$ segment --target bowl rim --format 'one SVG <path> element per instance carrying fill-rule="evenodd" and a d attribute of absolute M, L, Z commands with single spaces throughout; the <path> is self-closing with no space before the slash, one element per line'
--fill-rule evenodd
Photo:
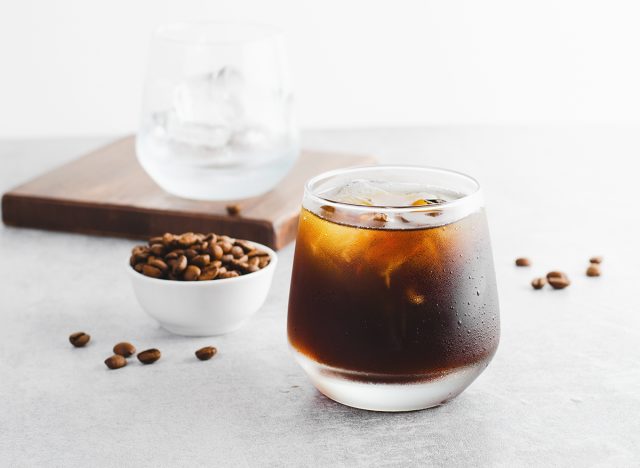
<path fill-rule="evenodd" d="M 268 273 L 268 271 L 276 267 L 278 260 L 278 255 L 274 250 L 267 246 L 254 241 L 248 240 L 257 247 L 266 251 L 269 255 L 271 260 L 267 266 L 257 271 L 236 277 L 210 280 L 200 281 L 179 281 L 171 280 L 149 277 L 138 272 L 130 265 L 129 260 L 127 260 L 126 267 L 132 275 L 136 278 L 153 283 L 160 284 L 166 284 L 181 285 L 179 287 L 203 287 L 213 284 L 229 284 L 230 282 L 247 281 L 251 281 L 251 278 L 256 279 Z"/>

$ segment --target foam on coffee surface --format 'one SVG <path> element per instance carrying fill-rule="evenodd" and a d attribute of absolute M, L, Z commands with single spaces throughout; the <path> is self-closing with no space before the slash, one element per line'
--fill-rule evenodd
<path fill-rule="evenodd" d="M 433 204 L 439 204 L 462 198 L 462 194 L 449 190 L 417 183 L 399 182 L 376 180 L 357 179 L 340 186 L 329 189 L 321 195 L 325 199 L 336 202 L 362 206 L 393 207 L 404 207 Z"/>

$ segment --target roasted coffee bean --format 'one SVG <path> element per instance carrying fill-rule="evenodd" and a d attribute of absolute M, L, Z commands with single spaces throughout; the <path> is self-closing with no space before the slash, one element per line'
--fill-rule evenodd
<path fill-rule="evenodd" d="M 227 241 L 223 241 L 218 244 L 222 249 L 224 255 L 230 253 L 233 247 L 232 243 Z"/>
<path fill-rule="evenodd" d="M 148 242 L 149 246 L 151 246 L 155 244 L 162 244 L 163 242 L 163 236 L 158 236 L 150 238 Z"/>
<path fill-rule="evenodd" d="M 224 254 L 223 250 L 221 246 L 216 244 L 212 244 L 209 249 L 211 254 L 216 260 L 220 260 L 223 256 Z"/>
<path fill-rule="evenodd" d="M 217 235 L 214 233 L 209 233 L 205 236 L 205 240 L 209 242 L 211 244 L 213 244 L 217 242 Z"/>
<path fill-rule="evenodd" d="M 224 254 L 221 260 L 224 263 L 230 263 L 234 258 L 232 254 L 226 254 L 225 256 Z"/>
<path fill-rule="evenodd" d="M 155 259 L 153 260 L 148 262 L 148 265 L 152 266 L 159 269 L 163 274 L 167 272 L 169 268 L 167 264 L 163 261 L 159 259 Z"/>
<path fill-rule="evenodd" d="M 127 361 L 123 356 L 119 355 L 116 354 L 106 359 L 104 362 L 107 367 L 112 370 L 121 368 L 126 366 L 127 365 Z"/>
<path fill-rule="evenodd" d="M 265 268 L 270 262 L 270 258 L 268 257 L 260 257 L 259 263 L 258 265 L 260 269 Z"/>
<path fill-rule="evenodd" d="M 238 215 L 240 212 L 240 206 L 237 204 L 226 205 L 226 210 L 229 215 L 232 216 Z"/>
<path fill-rule="evenodd" d="M 254 249 L 247 253 L 247 255 L 249 258 L 256 257 L 260 257 L 267 256 L 268 258 L 269 254 L 266 252 L 258 249 Z"/>
<path fill-rule="evenodd" d="M 175 262 L 172 268 L 172 271 L 174 275 L 179 275 L 183 273 L 186 269 L 188 265 L 188 261 L 186 256 L 185 255 L 181 255 L 173 262 Z"/>
<path fill-rule="evenodd" d="M 158 349 L 152 348 L 138 353 L 137 357 L 140 362 L 144 364 L 151 364 L 155 362 L 160 359 L 161 353 Z"/>
<path fill-rule="evenodd" d="M 207 252 L 209 247 L 209 242 L 207 241 L 202 242 L 202 243 L 197 245 L 197 250 L 201 253 L 205 253 Z"/>
<path fill-rule="evenodd" d="M 166 246 L 167 246 L 171 245 L 174 241 L 174 235 L 170 233 L 164 233 L 162 237 L 162 243 Z"/>
<path fill-rule="evenodd" d="M 161 256 L 164 255 L 165 251 L 165 246 L 162 244 L 155 244 L 150 247 L 150 251 L 153 255 L 157 256 Z"/>
<path fill-rule="evenodd" d="M 120 342 L 113 347 L 113 351 L 115 355 L 123 356 L 123 357 L 127 358 L 131 356 L 136 353 L 136 349 L 131 343 L 125 342 Z"/>
<path fill-rule="evenodd" d="M 601 275 L 600 265 L 596 263 L 592 263 L 587 269 L 586 271 L 586 275 L 590 277 L 597 277 Z"/>
<path fill-rule="evenodd" d="M 173 259 L 177 259 L 180 254 L 176 251 L 172 251 L 165 255 L 165 261 L 171 260 Z"/>
<path fill-rule="evenodd" d="M 191 248 L 185 250 L 184 254 L 187 258 L 189 261 L 198 255 L 198 253 L 195 249 Z"/>
<path fill-rule="evenodd" d="M 550 285 L 555 289 L 564 289 L 570 285 L 570 281 L 566 275 L 562 272 L 556 271 L 552 271 L 547 274 L 547 280 Z"/>
<path fill-rule="evenodd" d="M 194 244 L 198 241 L 198 237 L 193 233 L 192 232 L 188 232 L 180 235 L 177 240 L 179 245 L 182 247 L 187 248 Z"/>
<path fill-rule="evenodd" d="M 146 264 L 142 266 L 142 273 L 146 276 L 156 278 L 160 278 L 164 275 L 163 274 L 161 270 L 153 266 Z"/>
<path fill-rule="evenodd" d="M 219 269 L 216 267 L 212 267 L 214 268 L 208 268 L 202 272 L 202 273 L 198 278 L 199 282 L 200 281 L 214 280 L 217 277 L 219 273 Z"/>
<path fill-rule="evenodd" d="M 537 290 L 542 289 L 547 282 L 547 280 L 543 277 L 538 277 L 540 278 L 535 278 L 531 283 L 532 287 Z"/>
<path fill-rule="evenodd" d="M 222 266 L 222 262 L 219 260 L 215 260 L 210 263 L 210 266 L 214 266 L 218 268 L 220 268 Z"/>
<path fill-rule="evenodd" d="M 210 263 L 210 256 L 207 254 L 201 254 L 203 255 L 198 255 L 191 259 L 192 264 L 202 268 L 206 266 Z"/>
<path fill-rule="evenodd" d="M 75 332 L 70 335 L 69 338 L 70 343 L 75 347 L 83 347 L 89 342 L 91 337 L 87 334 L 84 332 Z"/>
<path fill-rule="evenodd" d="M 186 269 L 184 273 L 183 277 L 185 281 L 197 281 L 201 273 L 201 269 L 198 267 L 194 265 L 189 265 Z"/>
<path fill-rule="evenodd" d="M 376 213 L 373 218 L 374 221 L 381 222 L 387 222 L 388 218 L 387 214 L 383 213 Z"/>
<path fill-rule="evenodd" d="M 517 258 L 515 261 L 516 266 L 523 267 L 530 266 L 531 264 L 530 260 L 528 258 L 524 257 L 519 257 L 521 258 Z"/>
<path fill-rule="evenodd" d="M 249 266 L 258 266 L 259 264 L 259 257 L 251 257 L 253 258 L 248 258 L 247 262 Z"/>
<path fill-rule="evenodd" d="M 224 279 L 236 277 L 240 276 L 240 274 L 236 271 L 226 271 L 219 274 L 219 278 Z"/>
<path fill-rule="evenodd" d="M 212 358 L 217 352 L 216 348 L 212 346 L 206 346 L 196 351 L 195 354 L 198 359 L 202 361 L 208 360 Z"/>
<path fill-rule="evenodd" d="M 255 272 L 260 270 L 260 267 L 257 265 L 248 265 L 246 269 L 246 272 L 250 273 Z"/>
<path fill-rule="evenodd" d="M 255 247 L 251 242 L 244 240 L 236 240 L 234 245 L 240 246 L 245 252 L 249 252 L 255 249 Z"/>
<path fill-rule="evenodd" d="M 591 257 L 589 261 L 594 264 L 601 264 L 603 260 L 603 257 L 601 256 L 593 256 L 595 257 Z"/>
<path fill-rule="evenodd" d="M 134 268 L 138 273 L 142 273 L 143 268 L 144 264 L 143 263 L 139 263 L 135 265 Z"/>
<path fill-rule="evenodd" d="M 546 278 L 549 279 L 553 277 L 566 277 L 566 274 L 560 271 L 552 271 L 548 273 L 547 272 Z"/>

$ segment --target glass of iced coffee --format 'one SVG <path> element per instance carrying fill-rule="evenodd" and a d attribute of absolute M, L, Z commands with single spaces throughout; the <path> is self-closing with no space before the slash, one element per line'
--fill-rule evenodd
<path fill-rule="evenodd" d="M 499 340 L 499 309 L 491 247 L 480 185 L 472 178 L 457 172 L 431 168 L 399 166 L 376 166 L 332 171 L 313 178 L 306 184 L 296 246 L 288 310 L 288 339 L 296 358 L 318 389 L 331 399 L 353 407 L 382 411 L 402 411 L 422 409 L 442 404 L 458 395 L 486 368 L 496 351 Z"/>

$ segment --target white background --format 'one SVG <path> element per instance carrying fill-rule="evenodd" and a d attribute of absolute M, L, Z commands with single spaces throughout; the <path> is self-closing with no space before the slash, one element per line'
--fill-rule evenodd
<path fill-rule="evenodd" d="M 297 90 L 298 110 L 302 127 L 342 127 L 346 126 L 523 123 L 640 123 L 640 3 L 631 1 L 513 0 L 400 0 L 386 1 L 322 0 L 134 0 L 97 1 L 93 0 L 0 0 L 0 138 L 111 134 L 136 130 L 149 36 L 158 23 L 187 19 L 248 20 L 279 25 L 287 32 L 291 66 Z"/>

